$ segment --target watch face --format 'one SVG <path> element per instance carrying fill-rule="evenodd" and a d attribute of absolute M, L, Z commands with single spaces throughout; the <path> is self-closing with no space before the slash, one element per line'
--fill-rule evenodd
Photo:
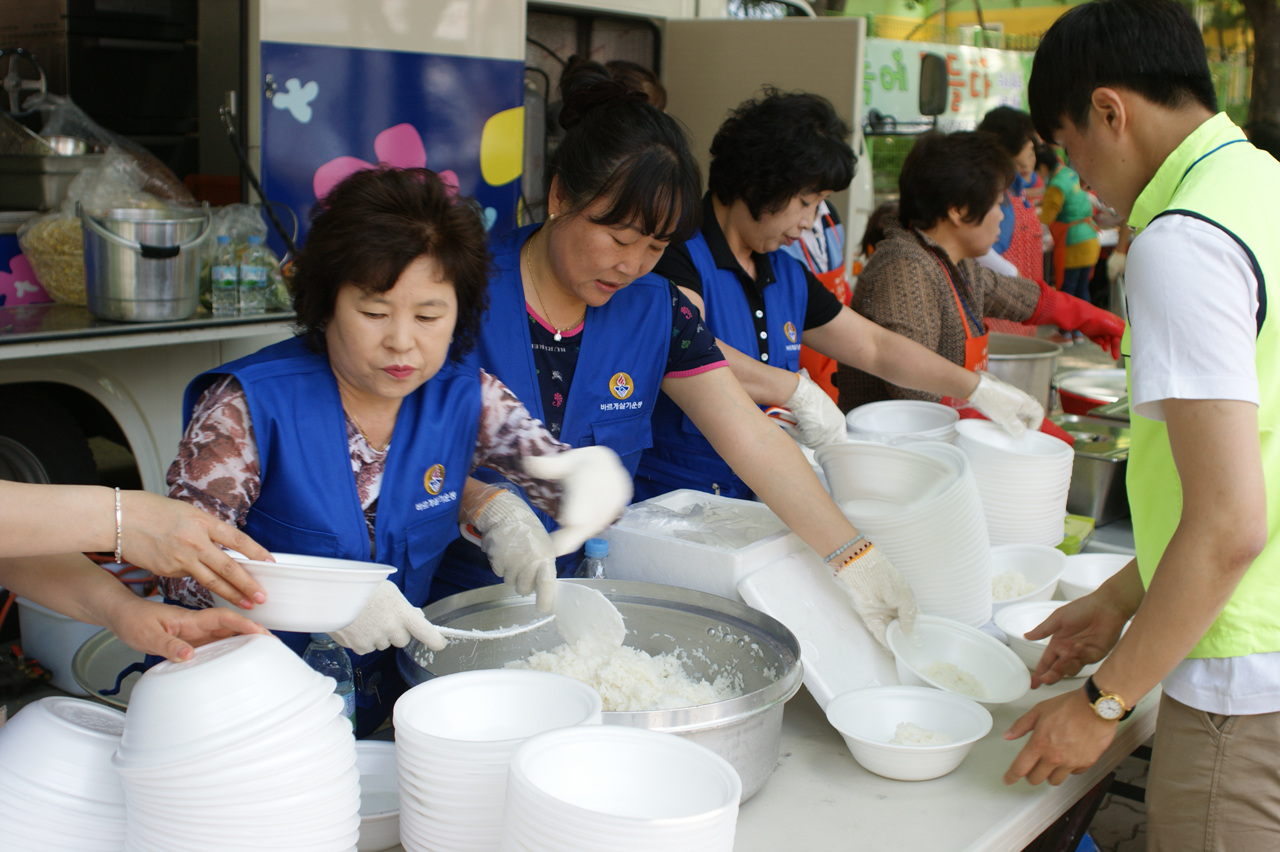
<path fill-rule="evenodd" d="M 1122 704 L 1114 698 L 1108 697 L 1103 697 L 1098 700 L 1094 706 L 1098 715 L 1104 719 L 1111 720 L 1118 720 L 1124 713 L 1124 708 Z"/>

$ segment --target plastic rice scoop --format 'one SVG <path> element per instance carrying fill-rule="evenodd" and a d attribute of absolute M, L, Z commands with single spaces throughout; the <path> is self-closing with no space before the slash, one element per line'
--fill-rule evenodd
<path fill-rule="evenodd" d="M 552 621 L 556 618 L 555 614 L 551 614 L 527 623 L 488 630 L 477 630 L 453 628 L 436 625 L 436 629 L 448 640 L 488 640 L 505 638 L 534 630 Z"/>
<path fill-rule="evenodd" d="M 606 650 L 622 646 L 626 633 L 623 617 L 614 605 L 599 591 L 588 586 L 569 582 L 559 582 L 553 612 L 556 619 L 556 627 L 562 638 L 570 645 L 585 643 Z"/>

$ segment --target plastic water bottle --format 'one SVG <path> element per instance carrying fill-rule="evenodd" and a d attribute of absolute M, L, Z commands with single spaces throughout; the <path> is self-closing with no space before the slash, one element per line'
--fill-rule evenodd
<path fill-rule="evenodd" d="M 575 576 L 579 578 L 594 579 L 606 579 L 605 561 L 608 555 L 608 543 L 605 539 L 594 538 L 588 540 L 585 544 L 585 557 L 580 563 L 576 572 Z"/>
<path fill-rule="evenodd" d="M 261 236 L 251 234 L 248 238 L 248 244 L 239 257 L 239 311 L 241 315 L 265 314 L 267 293 L 270 284 L 270 268 L 275 262 L 274 254 L 262 244 Z"/>
<path fill-rule="evenodd" d="M 316 671 L 336 681 L 335 693 L 342 697 L 345 715 L 354 727 L 356 722 L 355 713 L 354 671 L 351 660 L 345 649 L 338 645 L 328 634 L 314 633 L 309 644 L 304 653 L 303 660 Z"/>
<path fill-rule="evenodd" d="M 212 264 L 212 314 L 219 317 L 234 316 L 239 312 L 238 273 L 238 260 L 235 248 L 231 244 L 229 235 L 217 236 L 217 244 Z"/>

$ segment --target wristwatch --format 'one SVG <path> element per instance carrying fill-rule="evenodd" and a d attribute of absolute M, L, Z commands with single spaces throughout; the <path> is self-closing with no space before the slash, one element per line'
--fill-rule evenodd
<path fill-rule="evenodd" d="M 1084 687 L 1085 693 L 1090 704 L 1096 715 L 1100 718 L 1107 721 L 1124 721 L 1132 712 L 1132 708 L 1127 708 L 1122 697 L 1117 694 L 1102 692 L 1090 676 L 1085 682 Z"/>

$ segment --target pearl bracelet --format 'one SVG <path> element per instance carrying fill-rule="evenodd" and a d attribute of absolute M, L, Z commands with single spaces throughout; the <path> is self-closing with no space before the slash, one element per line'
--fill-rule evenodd
<path fill-rule="evenodd" d="M 826 557 L 824 562 L 829 562 L 847 550 L 860 542 L 865 540 L 865 536 L 860 533 Z"/>
<path fill-rule="evenodd" d="M 116 543 L 114 557 L 116 563 L 122 563 L 122 517 L 120 488 L 115 486 L 114 491 L 115 525 Z"/>

